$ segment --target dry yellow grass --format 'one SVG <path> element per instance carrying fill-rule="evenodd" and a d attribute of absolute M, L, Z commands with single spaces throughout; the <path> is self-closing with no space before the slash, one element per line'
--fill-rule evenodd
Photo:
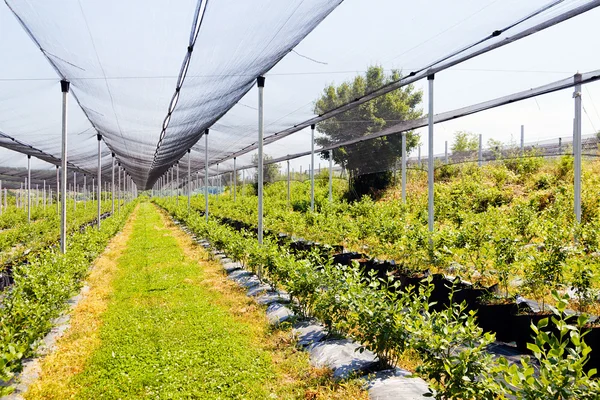
<path fill-rule="evenodd" d="M 91 272 L 86 281 L 89 290 L 85 296 L 71 312 L 70 326 L 63 336 L 57 340 L 56 350 L 45 357 L 42 361 L 40 378 L 32 384 L 24 397 L 28 399 L 62 399 L 75 398 L 77 394 L 69 383 L 74 376 L 84 370 L 87 361 L 96 348 L 100 346 L 99 330 L 102 323 L 102 316 L 107 307 L 111 297 L 113 279 L 117 271 L 117 261 L 126 248 L 128 239 L 131 234 L 134 220 L 137 214 L 137 208 L 125 225 L 123 230 L 112 239 L 104 252 L 95 260 Z"/>

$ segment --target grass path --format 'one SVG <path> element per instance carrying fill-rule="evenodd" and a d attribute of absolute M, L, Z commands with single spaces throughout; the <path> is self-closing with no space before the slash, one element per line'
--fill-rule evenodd
<path fill-rule="evenodd" d="M 332 399 L 358 399 L 367 397 L 357 382 L 333 383 L 328 372 L 310 367 L 305 353 L 294 350 L 287 332 L 269 330 L 263 311 L 227 280 L 216 263 L 206 261 L 206 254 L 152 205 L 142 203 L 120 237 L 115 239 L 114 248 L 102 257 L 109 259 L 104 268 L 95 269 L 89 279 L 90 293 L 74 312 L 71 330 L 59 341 L 58 351 L 44 361 L 41 378 L 31 389 L 26 398 L 128 399 L 133 398 L 182 399 L 267 399 L 271 398 Z"/>

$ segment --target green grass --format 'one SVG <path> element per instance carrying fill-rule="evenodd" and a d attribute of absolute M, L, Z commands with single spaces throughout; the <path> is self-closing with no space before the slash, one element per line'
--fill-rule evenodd
<path fill-rule="evenodd" d="M 76 376 L 73 383 L 81 388 L 78 398 L 188 398 L 217 399 L 252 398 L 263 399 L 270 396 L 268 389 L 276 378 L 270 353 L 253 343 L 250 326 L 231 315 L 230 311 L 220 305 L 217 298 L 221 294 L 197 283 L 202 280 L 202 270 L 197 263 L 185 257 L 182 249 L 166 227 L 155 207 L 147 203 L 142 203 L 128 243 L 128 248 L 118 262 L 119 272 L 114 282 L 114 291 L 100 333 L 102 344 L 95 352 L 82 373 Z"/>

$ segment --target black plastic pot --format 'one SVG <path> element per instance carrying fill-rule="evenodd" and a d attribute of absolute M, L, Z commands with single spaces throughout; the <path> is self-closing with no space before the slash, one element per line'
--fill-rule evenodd
<path fill-rule="evenodd" d="M 343 253 L 333 254 L 333 264 L 350 265 L 351 265 L 352 260 L 364 258 L 366 258 L 366 255 L 360 253 L 354 252 L 347 252 Z"/>
<path fill-rule="evenodd" d="M 517 314 L 518 310 L 516 303 L 512 302 L 511 303 L 489 304 L 478 304 L 477 315 L 478 325 L 486 332 L 496 333 L 496 339 L 505 342 L 510 342 L 514 341 L 513 330 L 512 325 L 513 321 L 513 317 Z"/>
<path fill-rule="evenodd" d="M 585 367 L 588 370 L 593 368 L 600 369 L 600 326 L 596 325 L 583 330 L 587 331 L 584 337 L 584 341 L 593 349 L 589 354 L 590 357 L 588 362 Z"/>
<path fill-rule="evenodd" d="M 516 343 L 517 349 L 523 352 L 529 352 L 526 344 L 534 341 L 532 337 L 533 333 L 531 326 L 532 323 L 537 325 L 539 321 L 545 318 L 550 318 L 553 314 L 545 312 L 546 313 L 530 313 L 513 315 L 511 324 L 513 341 Z"/>

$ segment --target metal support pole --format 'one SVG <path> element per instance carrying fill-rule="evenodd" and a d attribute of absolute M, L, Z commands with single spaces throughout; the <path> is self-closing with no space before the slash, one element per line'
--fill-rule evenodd
<path fill-rule="evenodd" d="M 117 168 L 118 176 L 118 211 L 120 214 L 121 204 L 121 165 L 122 164 L 118 163 L 118 170 Z"/>
<path fill-rule="evenodd" d="M 574 165 L 574 208 L 576 219 L 578 226 L 581 222 L 581 186 L 582 150 L 581 146 L 582 110 L 581 83 L 581 74 L 577 73 L 574 77 L 575 84 L 575 90 L 573 96 L 575 100 L 575 115 L 573 139 Z"/>
<path fill-rule="evenodd" d="M 217 172 L 217 179 L 218 177 L 217 186 L 217 191 L 216 195 L 218 199 L 220 192 L 220 180 L 219 169 L 219 165 L 217 162 L 216 166 Z"/>
<path fill-rule="evenodd" d="M 290 162 L 291 161 L 287 160 L 287 206 L 290 207 L 291 199 L 290 177 Z"/>
<path fill-rule="evenodd" d="M 418 148 L 418 166 L 420 169 L 421 165 L 421 145 L 419 145 Z"/>
<path fill-rule="evenodd" d="M 73 194 L 74 205 L 73 208 L 75 212 L 76 210 L 76 204 L 77 200 L 76 196 L 77 192 L 76 185 L 77 180 L 76 179 L 76 172 L 74 172 L 73 175 L 74 176 L 72 188 Z"/>
<path fill-rule="evenodd" d="M 2 191 L 2 182 L 0 179 L 0 215 L 2 215 L 3 209 Z"/>
<path fill-rule="evenodd" d="M 113 213 L 114 215 L 115 203 L 115 196 L 114 198 L 115 192 L 115 153 L 112 153 L 112 159 L 111 174 L 112 178 L 111 189 L 111 213 Z"/>
<path fill-rule="evenodd" d="M 520 147 L 520 151 L 522 157 L 524 154 L 524 125 L 521 125 L 521 130 Z"/>
<path fill-rule="evenodd" d="M 57 214 L 60 215 L 60 170 L 58 164 L 56 167 L 56 195 L 57 199 L 56 203 L 57 207 Z"/>
<path fill-rule="evenodd" d="M 559 137 L 558 150 L 559 154 L 562 154 L 562 138 Z"/>
<path fill-rule="evenodd" d="M 315 126 L 313 123 L 311 126 L 311 153 L 310 176 L 310 208 L 314 213 L 314 157 L 314 136 Z"/>
<path fill-rule="evenodd" d="M 478 156 L 478 164 L 480 168 L 482 165 L 483 160 L 482 155 L 482 134 L 479 134 L 479 139 Z"/>
<path fill-rule="evenodd" d="M 448 164 L 448 141 L 445 141 L 445 164 Z"/>
<path fill-rule="evenodd" d="M 434 229 L 434 142 L 434 85 L 434 75 L 428 75 L 428 82 L 429 93 L 428 106 L 428 227 L 430 232 L 432 233 Z M 432 246 L 433 244 L 432 239 L 430 239 Z"/>
<path fill-rule="evenodd" d="M 406 184 L 407 176 L 406 172 L 407 166 L 406 133 L 402 131 L 401 146 L 401 185 L 401 195 L 402 203 L 405 204 L 406 202 Z"/>
<path fill-rule="evenodd" d="M 188 149 L 188 183 L 187 187 L 188 201 L 188 213 L 190 213 L 191 209 L 191 149 Z"/>
<path fill-rule="evenodd" d="M 209 211 L 208 188 L 208 181 L 209 177 L 208 162 L 208 137 L 209 131 L 210 130 L 206 129 L 205 134 L 205 176 L 204 183 L 205 189 L 204 187 L 205 197 L 205 218 L 207 222 L 209 218 Z"/>
<path fill-rule="evenodd" d="M 258 240 L 259 244 L 263 244 L 263 171 L 263 146 L 264 124 L 264 87 L 265 79 L 262 75 L 257 78 L 258 94 Z M 259 267 L 259 278 L 262 278 L 262 271 Z"/>
<path fill-rule="evenodd" d="M 61 252 L 66 254 L 66 220 L 67 216 L 66 209 L 66 198 L 67 176 L 67 117 L 68 95 L 70 84 L 70 82 L 65 80 L 61 80 L 62 101 L 63 99 L 62 108 L 62 145 L 61 164 L 62 172 L 61 179 L 62 179 L 61 192 Z"/>
<path fill-rule="evenodd" d="M 233 201 L 236 202 L 236 198 L 237 180 L 236 161 L 236 157 L 234 157 L 233 160 Z"/>
<path fill-rule="evenodd" d="M 46 180 L 43 180 L 43 204 L 44 212 L 46 209 L 47 200 L 46 191 Z M 0 191 L 1 189 L 1 184 L 0 186 Z"/>
<path fill-rule="evenodd" d="M 86 174 L 84 174 L 83 188 L 84 200 L 84 208 L 88 207 L 87 206 L 87 201 L 86 184 Z"/>
<path fill-rule="evenodd" d="M 101 199 L 100 201 L 101 195 L 101 171 L 102 173 L 101 166 L 102 168 L 101 161 L 101 145 L 102 135 L 98 134 L 97 136 L 98 142 L 98 169 L 97 173 L 98 187 L 98 193 L 97 198 L 98 196 L 97 207 L 97 227 L 100 231 L 101 223 Z"/>
<path fill-rule="evenodd" d="M 28 168 L 27 189 L 27 220 L 29 224 L 31 220 L 31 156 L 29 155 L 27 156 L 28 164 Z"/>
<path fill-rule="evenodd" d="M 329 153 L 329 202 L 332 203 L 333 201 L 332 192 L 332 188 L 333 168 L 333 150 L 330 150 Z"/>
<path fill-rule="evenodd" d="M 176 207 L 178 207 L 180 191 L 179 193 L 179 190 L 180 183 L 179 178 L 179 162 L 177 162 L 176 165 L 176 203 Z"/>

